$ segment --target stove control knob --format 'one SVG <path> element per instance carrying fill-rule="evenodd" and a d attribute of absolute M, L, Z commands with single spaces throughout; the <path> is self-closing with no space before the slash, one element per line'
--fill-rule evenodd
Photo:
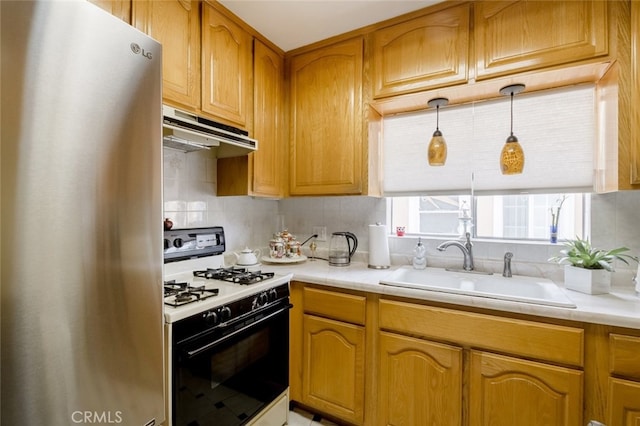
<path fill-rule="evenodd" d="M 231 311 L 229 307 L 225 306 L 220 309 L 220 318 L 221 322 L 225 322 L 231 319 Z"/>
<path fill-rule="evenodd" d="M 268 297 L 267 292 L 261 292 L 257 297 L 257 306 L 262 306 L 266 305 L 268 301 Z"/>
<path fill-rule="evenodd" d="M 171 243 L 168 239 L 164 239 L 164 250 L 166 250 L 170 248 L 171 247 Z"/>
<path fill-rule="evenodd" d="M 203 318 L 208 325 L 216 325 L 218 322 L 218 316 L 216 312 L 212 311 L 208 311 L 203 314 Z"/>
<path fill-rule="evenodd" d="M 269 302 L 272 302 L 276 300 L 277 298 L 277 290 L 275 289 L 271 289 L 270 291 L 269 289 L 268 296 Z"/>
<path fill-rule="evenodd" d="M 181 248 L 183 246 L 183 242 L 182 238 L 176 238 L 173 243 L 174 247 L 179 248 Z"/>

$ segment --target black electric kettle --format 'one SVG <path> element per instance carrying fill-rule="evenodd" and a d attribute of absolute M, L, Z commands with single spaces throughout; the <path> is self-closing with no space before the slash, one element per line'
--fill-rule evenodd
<path fill-rule="evenodd" d="M 331 237 L 329 247 L 329 254 L 328 258 L 330 266 L 349 266 L 351 258 L 355 252 L 358 244 L 357 238 L 353 233 L 344 231 L 342 232 L 334 232 Z"/>

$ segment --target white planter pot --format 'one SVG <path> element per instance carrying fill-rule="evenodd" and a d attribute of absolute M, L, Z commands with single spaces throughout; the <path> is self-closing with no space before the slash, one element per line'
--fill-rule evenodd
<path fill-rule="evenodd" d="M 564 274 L 564 282 L 566 288 L 588 294 L 605 294 L 610 292 L 611 282 L 611 272 L 603 269 L 597 270 L 593 270 L 575 267 L 570 265 L 565 265 Z"/>

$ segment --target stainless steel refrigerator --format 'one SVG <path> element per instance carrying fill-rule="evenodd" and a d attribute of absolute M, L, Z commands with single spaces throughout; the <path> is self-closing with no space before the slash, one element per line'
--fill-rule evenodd
<path fill-rule="evenodd" d="M 0 217 L 1 323 L 1 425 L 56 425 L 95 424 L 151 425 L 164 422 L 162 283 L 162 238 L 161 45 L 87 1 L 0 1 L 1 39 L 1 213 Z"/>

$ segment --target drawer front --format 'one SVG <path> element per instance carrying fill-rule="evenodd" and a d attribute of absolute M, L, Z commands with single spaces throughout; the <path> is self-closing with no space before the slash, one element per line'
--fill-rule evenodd
<path fill-rule="evenodd" d="M 303 290 L 304 304 L 304 312 L 310 313 L 355 324 L 364 325 L 366 316 L 366 297 L 362 296 L 305 287 Z"/>
<path fill-rule="evenodd" d="M 618 334 L 610 334 L 609 338 L 610 348 L 610 373 L 616 374 L 640 380 L 640 337 L 630 336 Z"/>
<path fill-rule="evenodd" d="M 488 315 L 427 306 L 391 300 L 380 300 L 379 320 L 380 328 L 418 336 L 452 342 L 466 346 L 508 353 L 510 354 L 583 367 L 584 357 L 584 333 L 582 329 Z"/>

